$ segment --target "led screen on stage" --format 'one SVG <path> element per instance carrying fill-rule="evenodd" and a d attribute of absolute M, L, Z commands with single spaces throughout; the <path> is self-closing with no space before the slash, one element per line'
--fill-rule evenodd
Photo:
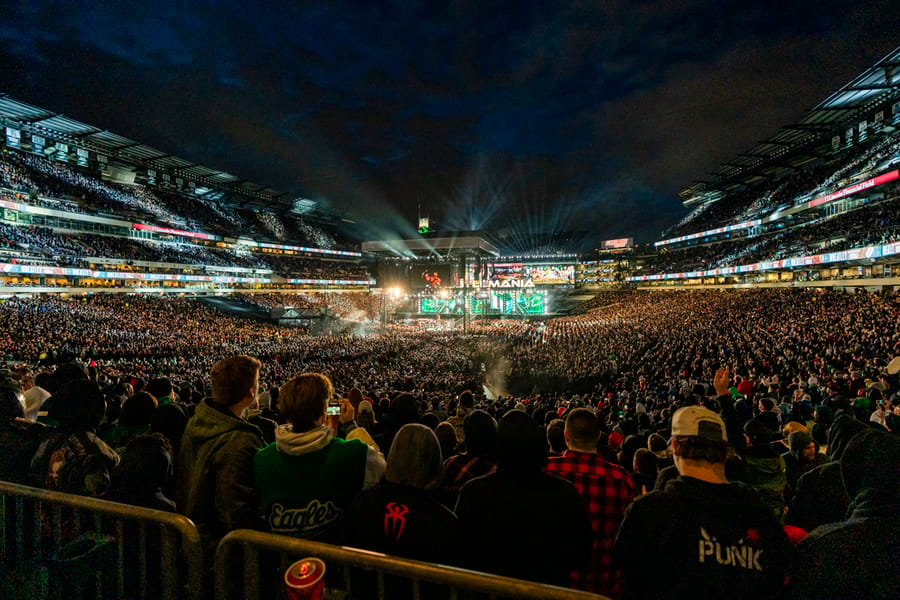
<path fill-rule="evenodd" d="M 456 295 L 451 297 L 445 298 L 434 296 L 422 298 L 420 304 L 420 312 L 424 314 L 438 314 L 449 315 L 454 314 L 461 315 L 464 311 L 464 307 L 461 295 Z"/>
<path fill-rule="evenodd" d="M 409 283 L 410 289 L 435 289 L 448 288 L 459 285 L 458 277 L 456 275 L 456 263 L 417 262 L 412 264 L 409 271 Z"/>
<path fill-rule="evenodd" d="M 470 279 L 475 287 L 490 288 L 531 288 L 536 286 L 569 285 L 574 285 L 575 264 L 550 263 L 534 264 L 516 262 L 504 263 L 483 264 L 470 273 Z"/>
<path fill-rule="evenodd" d="M 447 297 L 433 296 L 423 297 L 420 302 L 420 312 L 424 314 L 459 315 L 465 313 L 473 315 L 484 314 L 507 315 L 541 315 L 546 313 L 544 292 L 492 291 L 470 295 L 468 307 L 464 307 L 462 294 L 456 294 Z"/>
<path fill-rule="evenodd" d="M 544 293 L 498 292 L 491 292 L 488 299 L 476 298 L 475 312 L 496 313 L 504 315 L 544 314 Z M 478 305 L 479 300 L 482 304 Z"/>

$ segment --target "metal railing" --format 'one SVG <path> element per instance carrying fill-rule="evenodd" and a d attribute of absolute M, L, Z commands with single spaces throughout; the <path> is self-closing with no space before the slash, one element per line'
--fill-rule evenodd
<path fill-rule="evenodd" d="M 249 530 L 236 530 L 226 535 L 218 545 L 215 558 L 215 578 L 216 600 L 231 600 L 237 597 L 246 600 L 260 600 L 263 585 L 265 598 L 282 598 L 282 575 L 294 561 L 307 557 L 316 557 L 326 562 L 327 598 L 343 598 L 374 597 L 384 600 L 388 589 L 399 580 L 407 583 L 402 597 L 429 598 L 428 585 L 439 586 L 440 595 L 450 599 L 478 597 L 556 600 L 602 600 L 606 598 L 591 593 L 434 564 L 393 557 L 377 553 Z M 353 588 L 361 573 L 372 574 L 375 579 L 374 591 L 368 587 L 365 594 L 354 594 Z M 243 551 L 240 560 L 236 560 L 235 551 Z"/>
<path fill-rule="evenodd" d="M 200 536 L 196 526 L 186 517 L 171 513 L 0 481 L 0 594 L 6 600 L 18 598 L 44 598 L 56 600 L 148 598 L 168 600 L 198 600 L 214 597 L 205 577 Z M 437 596 L 451 600 L 488 597 L 559 600 L 605 600 L 602 596 L 574 590 L 289 537 L 249 530 L 236 530 L 225 536 L 217 547 L 214 568 L 216 600 L 258 600 L 283 598 L 283 574 L 294 561 L 306 557 L 318 557 L 327 564 L 326 582 L 330 599 L 376 597 L 383 600 L 401 590 L 402 597 L 416 599 Z"/>
<path fill-rule="evenodd" d="M 30 575 L 47 580 L 46 589 L 31 596 L 53 598 L 148 598 L 172 600 L 205 598 L 204 591 L 202 550 L 199 532 L 191 520 L 181 515 L 87 497 L 41 489 L 0 481 L 0 565 L 7 575 L 12 574 L 27 580 Z M 20 597 L 30 597 L 23 590 Z"/>

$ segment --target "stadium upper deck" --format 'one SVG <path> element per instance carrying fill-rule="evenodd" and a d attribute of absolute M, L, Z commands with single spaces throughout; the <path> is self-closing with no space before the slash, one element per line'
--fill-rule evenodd
<path fill-rule="evenodd" d="M 900 254 L 900 220 L 897 202 L 900 185 L 900 91 L 896 84 L 896 68 L 900 63 L 900 47 L 811 110 L 800 123 L 790 125 L 758 147 L 721 167 L 712 177 L 687 188 L 681 195 L 686 206 L 695 206 L 691 213 L 654 243 L 657 253 L 631 278 L 632 282 L 658 281 L 720 285 L 724 284 L 789 283 L 866 280 L 866 284 L 896 285 L 895 276 Z"/>
<path fill-rule="evenodd" d="M 24 291 L 79 288 L 202 291 L 236 288 L 368 288 L 373 280 L 361 262 L 361 252 L 342 249 L 331 232 L 288 214 L 235 208 L 200 196 L 107 182 L 82 168 L 5 147 L 0 166 L 0 202 L 4 210 L 0 224 L 0 265 L 4 286 Z"/>

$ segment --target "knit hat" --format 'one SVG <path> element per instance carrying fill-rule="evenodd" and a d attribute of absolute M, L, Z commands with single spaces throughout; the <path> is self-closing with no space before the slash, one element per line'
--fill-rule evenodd
<path fill-rule="evenodd" d="M 358 388 L 354 387 L 348 393 L 348 398 L 350 402 L 354 409 L 358 411 L 358 408 L 363 399 L 362 393 Z"/>
<path fill-rule="evenodd" d="M 401 393 L 390 402 L 388 416 L 396 419 L 401 426 L 406 423 L 417 422 L 419 418 L 418 407 L 416 400 L 410 393 Z"/>
<path fill-rule="evenodd" d="M 796 421 L 788 421 L 781 430 L 785 438 L 780 442 L 790 450 L 790 445 L 788 440 L 791 435 L 798 432 L 809 433 L 808 427 Z"/>
<path fill-rule="evenodd" d="M 844 450 L 851 439 L 858 433 L 866 429 L 866 425 L 847 414 L 841 414 L 834 422 L 829 430 L 828 441 L 828 453 L 831 460 L 839 460 Z"/>
<path fill-rule="evenodd" d="M 58 423 L 59 428 L 70 432 L 79 431 L 95 431 L 99 425 L 104 415 L 106 405 L 102 394 L 96 384 L 88 380 L 81 380 L 75 379 L 65 384 L 47 401 L 50 406 L 48 417 Z"/>
<path fill-rule="evenodd" d="M 719 441 L 727 441 L 726 428 L 724 422 L 718 414 L 706 408 L 697 406 L 687 406 L 676 411 L 672 418 L 672 428 L 671 432 L 673 437 L 697 437 Z"/>
<path fill-rule="evenodd" d="M 668 445 L 665 438 L 661 435 L 657 433 L 652 433 L 648 439 L 648 449 L 654 453 L 659 458 L 668 458 Z"/>
<path fill-rule="evenodd" d="M 799 543 L 807 537 L 808 533 L 805 529 L 792 525 L 784 525 L 783 528 L 790 542 L 795 545 Z"/>
<path fill-rule="evenodd" d="M 380 453 L 380 447 L 374 440 L 366 429 L 362 427 L 357 427 L 350 432 L 350 433 L 346 435 L 346 440 L 353 440 L 357 439 L 365 443 Z"/>
<path fill-rule="evenodd" d="M 808 432 L 808 428 L 804 425 L 796 421 L 789 421 L 784 425 L 783 430 L 786 435 L 790 435 L 791 434 L 799 431 Z"/>

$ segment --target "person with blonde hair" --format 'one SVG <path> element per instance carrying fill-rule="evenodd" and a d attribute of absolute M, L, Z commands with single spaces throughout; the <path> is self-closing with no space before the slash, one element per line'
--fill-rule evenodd
<path fill-rule="evenodd" d="M 264 444 L 261 431 L 242 417 L 246 410 L 256 404 L 261 363 L 255 358 L 244 354 L 221 360 L 214 365 L 210 373 L 212 396 L 203 400 L 197 407 L 184 432 L 177 461 L 177 507 L 197 525 L 202 538 L 205 555 L 211 559 L 219 539 L 233 529 L 258 527 L 257 499 L 253 487 L 253 457 Z"/>
<path fill-rule="evenodd" d="M 336 542 L 343 515 L 359 491 L 375 486 L 381 479 L 386 467 L 384 458 L 378 451 L 359 440 L 347 440 L 336 436 L 326 421 L 327 406 L 335 393 L 331 380 L 322 373 L 303 373 L 292 378 L 281 387 L 279 394 L 280 412 L 288 422 L 275 429 L 275 442 L 260 451 L 254 458 L 254 485 L 259 495 L 261 511 L 267 527 L 271 532 L 328 542 Z M 342 429 L 353 421 L 355 411 L 350 401 L 343 399 L 340 408 Z"/>

